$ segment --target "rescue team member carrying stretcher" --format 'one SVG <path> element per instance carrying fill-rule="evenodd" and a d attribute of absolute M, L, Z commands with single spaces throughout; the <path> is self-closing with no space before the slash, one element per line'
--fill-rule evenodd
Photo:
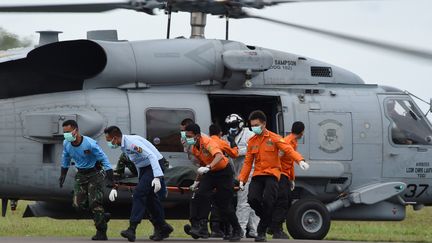
<path fill-rule="evenodd" d="M 136 135 L 123 135 L 120 129 L 114 125 L 104 130 L 105 136 L 108 146 L 114 149 L 120 147 L 123 153 L 127 155 L 130 160 L 134 162 L 139 172 L 139 180 L 138 184 L 135 188 L 130 219 L 130 224 L 127 230 L 121 232 L 122 236 L 132 242 L 136 240 L 136 228 L 144 216 L 146 210 L 149 210 L 152 221 L 155 228 L 155 234 L 149 238 L 155 241 L 166 239 L 173 230 L 170 225 L 166 223 L 165 218 L 164 210 L 157 193 L 162 187 L 161 181 L 163 178 L 163 172 L 158 159 L 157 151 L 153 152 L 153 148 L 149 148 L 148 141 L 141 137 Z M 109 197 L 111 201 L 114 201 L 117 195 L 116 189 L 112 189 Z"/>
<path fill-rule="evenodd" d="M 252 166 L 254 162 L 255 168 L 249 188 L 248 198 L 248 202 L 260 219 L 257 230 L 259 235 L 255 238 L 255 242 L 262 242 L 266 241 L 266 232 L 272 220 L 272 214 L 278 195 L 278 183 L 281 173 L 281 165 L 279 157 L 279 150 L 285 153 L 286 156 L 290 156 L 293 161 L 300 161 L 301 166 L 306 164 L 302 156 L 297 152 L 278 135 L 266 129 L 266 115 L 261 111 L 257 110 L 250 114 L 249 119 L 252 130 L 255 134 L 248 142 L 248 146 L 247 153 L 245 157 L 244 165 L 240 173 L 239 178 L 240 189 L 244 190 L 244 186 L 248 179 Z"/>
<path fill-rule="evenodd" d="M 281 176 L 279 182 L 279 189 L 277 201 L 275 207 L 273 214 L 270 230 L 273 235 L 273 239 L 289 239 L 288 235 L 284 232 L 282 226 L 287 216 L 288 211 L 291 205 L 292 198 L 291 193 L 295 188 L 295 178 L 294 163 L 297 162 L 293 160 L 291 156 L 286 155 L 282 153 L 280 156 L 281 166 Z M 292 148 L 297 151 L 298 139 L 300 139 L 303 135 L 305 127 L 303 123 L 299 121 L 293 123 L 291 133 L 287 136 L 284 139 L 287 144 L 291 145 Z M 310 167 L 306 162 L 299 164 L 301 169 L 306 170 Z"/>
<path fill-rule="evenodd" d="M 93 213 L 95 226 L 97 230 L 96 235 L 92 237 L 92 240 L 102 241 L 107 239 L 107 222 L 110 217 L 108 213 L 104 213 L 103 203 L 104 189 L 104 174 L 97 168 L 96 163 L 101 161 L 106 173 L 109 183 L 107 186 L 113 186 L 113 171 L 107 157 L 95 140 L 86 136 L 82 136 L 79 132 L 78 124 L 73 120 L 67 120 L 62 124 L 64 136 L 62 161 L 61 166 L 61 175 L 59 179 L 59 185 L 62 189 L 72 158 L 75 162 L 75 166 L 78 170 L 75 177 L 75 181 L 73 199 L 73 205 L 77 210 L 84 211 L 90 210 Z"/>
<path fill-rule="evenodd" d="M 198 124 L 192 124 L 185 127 L 186 135 L 186 142 L 192 146 L 192 154 L 199 160 L 201 167 L 196 171 L 201 175 L 200 184 L 196 192 L 195 197 L 191 200 L 196 200 L 198 209 L 198 223 L 192 222 L 192 228 L 190 232 L 193 236 L 202 237 L 201 233 L 207 229 L 207 221 L 210 208 L 210 198 L 216 188 L 215 197 L 215 203 L 220 210 L 221 217 L 226 219 L 233 228 L 233 232 L 229 239 L 231 241 L 240 241 L 241 237 L 241 229 L 232 204 L 232 200 L 234 191 L 233 184 L 233 171 L 226 158 L 217 144 L 206 136 L 201 136 L 201 130 Z"/>

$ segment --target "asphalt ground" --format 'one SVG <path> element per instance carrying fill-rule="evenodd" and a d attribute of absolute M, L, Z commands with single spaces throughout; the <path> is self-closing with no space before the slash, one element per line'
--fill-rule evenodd
<path fill-rule="evenodd" d="M 0 237 L 0 243 L 8 243 L 29 242 L 34 243 L 57 242 L 96 242 L 89 239 L 91 238 L 60 238 L 58 237 L 52 238 L 36 237 Z M 219 242 L 224 243 L 229 241 L 224 241 L 220 239 L 215 239 L 197 240 L 182 238 L 183 239 L 177 238 L 173 238 L 171 239 L 167 239 L 161 242 L 168 243 L 204 243 L 208 242 L 215 243 Z M 267 239 L 267 242 L 271 242 L 280 243 L 284 242 L 297 243 L 329 243 L 352 242 L 350 241 L 332 241 L 322 240 L 318 241 L 312 240 L 291 240 L 293 239 L 285 240 L 279 240 Z M 123 243 L 128 242 L 126 239 L 118 238 L 112 238 L 107 242 L 119 242 Z M 155 242 L 148 239 L 141 238 L 137 238 L 136 242 Z M 254 242 L 254 239 L 243 239 L 239 242 Z M 368 241 L 355 241 L 354 243 L 365 243 Z"/>

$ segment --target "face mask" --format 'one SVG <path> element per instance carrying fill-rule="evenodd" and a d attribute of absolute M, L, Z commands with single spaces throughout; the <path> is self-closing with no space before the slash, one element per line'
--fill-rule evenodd
<path fill-rule="evenodd" d="M 258 135 L 260 135 L 262 133 L 262 129 L 261 126 L 253 126 L 251 127 L 253 132 Z"/>
<path fill-rule="evenodd" d="M 114 139 L 108 142 L 107 143 L 108 147 L 112 149 L 115 149 L 119 147 L 119 145 L 115 144 L 114 144 L 111 142 L 115 139 L 113 138 Z"/>
<path fill-rule="evenodd" d="M 190 138 L 186 137 L 186 143 L 189 145 L 195 145 L 196 141 L 194 138 Z"/>
<path fill-rule="evenodd" d="M 235 135 L 238 133 L 238 128 L 230 128 L 229 131 L 230 134 Z"/>
<path fill-rule="evenodd" d="M 69 142 L 74 142 L 76 139 L 76 137 L 72 135 L 72 132 L 65 132 L 64 135 L 64 139 Z"/>
<path fill-rule="evenodd" d="M 180 132 L 181 136 L 181 139 L 186 140 L 186 131 L 182 131 Z"/>

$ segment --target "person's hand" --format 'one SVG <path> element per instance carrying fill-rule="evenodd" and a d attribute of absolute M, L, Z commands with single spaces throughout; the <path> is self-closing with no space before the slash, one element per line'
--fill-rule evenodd
<path fill-rule="evenodd" d="M 61 170 L 61 174 L 59 178 L 59 187 L 62 188 L 65 181 L 68 170 L 68 168 L 63 168 L 62 166 Z"/>
<path fill-rule="evenodd" d="M 192 191 L 196 191 L 197 190 L 199 185 L 199 181 L 194 181 L 194 183 L 188 188 Z"/>
<path fill-rule="evenodd" d="M 59 178 L 59 187 L 62 188 L 66 178 L 66 175 L 61 175 Z"/>
<path fill-rule="evenodd" d="M 210 168 L 208 167 L 199 167 L 197 171 L 199 175 L 202 175 L 210 171 Z"/>
<path fill-rule="evenodd" d="M 290 190 L 293 191 L 294 191 L 295 187 L 295 182 L 294 181 L 290 181 Z"/>
<path fill-rule="evenodd" d="M 160 180 L 159 178 L 154 178 L 152 181 L 151 186 L 154 187 L 154 193 L 156 193 L 161 189 L 161 185 Z"/>
<path fill-rule="evenodd" d="M 112 189 L 109 195 L 109 199 L 112 203 L 113 202 L 116 200 L 117 195 L 117 191 L 116 189 Z"/>
<path fill-rule="evenodd" d="M 299 165 L 302 170 L 308 170 L 310 166 L 310 165 L 303 160 L 299 162 Z"/>
<path fill-rule="evenodd" d="M 239 185 L 240 190 L 244 191 L 245 190 L 245 186 L 244 182 L 241 181 L 240 180 Z"/>
<path fill-rule="evenodd" d="M 232 148 L 237 147 L 237 145 L 235 141 L 235 137 L 231 135 L 228 135 L 227 138 L 228 142 L 229 141 L 231 149 Z"/>

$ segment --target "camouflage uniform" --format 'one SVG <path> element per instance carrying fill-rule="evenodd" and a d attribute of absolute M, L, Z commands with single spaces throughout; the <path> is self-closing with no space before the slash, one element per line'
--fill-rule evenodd
<path fill-rule="evenodd" d="M 134 177 L 138 176 L 138 172 L 134 163 L 127 157 L 125 153 L 122 153 L 119 158 L 116 168 L 114 171 L 118 176 L 123 177 L 124 177 L 125 172 L 125 168 L 128 168 L 132 174 L 133 178 Z"/>
<path fill-rule="evenodd" d="M 95 170 L 91 170 L 88 172 L 82 172 L 78 171 L 75 177 L 74 193 L 73 198 L 73 205 L 77 210 L 86 211 L 91 211 L 94 216 L 94 221 L 96 229 L 100 231 L 107 231 L 107 223 L 105 217 L 103 205 L 104 185 L 104 176 L 102 171 Z"/>

